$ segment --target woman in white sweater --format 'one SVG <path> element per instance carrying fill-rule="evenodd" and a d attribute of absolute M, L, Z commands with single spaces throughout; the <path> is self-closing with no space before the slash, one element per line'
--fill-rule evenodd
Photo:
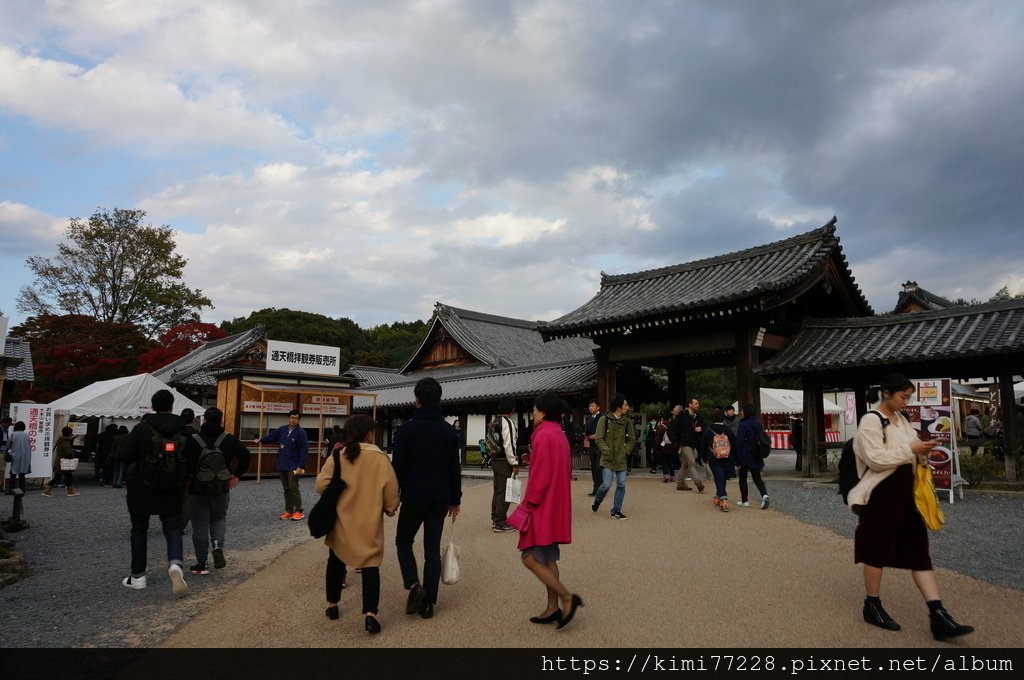
<path fill-rule="evenodd" d="M 859 517 L 855 538 L 855 562 L 862 564 L 866 595 L 863 612 L 865 622 L 896 632 L 900 627 L 883 608 L 879 597 L 883 572 L 886 567 L 908 569 L 929 608 L 932 637 L 943 640 L 973 632 L 973 627 L 958 624 L 943 607 L 929 553 L 927 530 L 915 504 L 913 492 L 916 464 L 923 464 L 936 442 L 919 440 L 917 432 L 902 413 L 915 389 L 907 378 L 899 374 L 888 374 L 880 385 L 867 390 L 868 403 L 879 403 L 875 410 L 866 414 L 860 421 L 854 443 L 860 481 L 848 494 L 848 504 Z"/>

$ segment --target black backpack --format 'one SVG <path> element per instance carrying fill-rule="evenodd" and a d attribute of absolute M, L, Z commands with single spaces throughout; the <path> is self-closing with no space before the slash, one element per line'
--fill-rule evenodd
<path fill-rule="evenodd" d="M 138 463 L 139 470 L 143 484 L 158 493 L 167 493 L 182 489 L 185 480 L 187 463 L 185 456 L 186 438 L 184 431 L 180 430 L 169 436 L 165 436 L 150 426 L 151 433 L 149 450 L 141 457 Z"/>
<path fill-rule="evenodd" d="M 758 457 L 762 459 L 766 458 L 770 455 L 772 447 L 772 442 L 770 436 L 762 429 L 758 429 L 753 442 L 753 453 Z"/>
<path fill-rule="evenodd" d="M 857 469 L 856 458 L 853 446 L 854 438 L 850 438 L 844 444 L 837 468 L 838 472 L 838 493 L 842 498 L 844 503 L 848 503 L 848 494 L 860 479 Z M 876 415 L 881 420 L 883 436 L 883 444 L 886 440 L 885 429 L 891 422 L 879 412 L 873 410 L 868 412 Z"/>
<path fill-rule="evenodd" d="M 195 474 L 192 480 L 190 489 L 193 494 L 203 496 L 215 496 L 228 492 L 228 483 L 231 476 L 227 459 L 220 447 L 226 436 L 227 432 L 222 432 L 212 444 L 207 444 L 199 434 L 193 434 L 193 438 L 202 448 L 196 466 Z"/>

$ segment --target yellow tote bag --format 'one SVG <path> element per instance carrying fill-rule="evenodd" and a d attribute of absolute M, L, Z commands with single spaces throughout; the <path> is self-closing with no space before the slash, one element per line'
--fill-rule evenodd
<path fill-rule="evenodd" d="M 914 486 L 914 498 L 917 509 L 928 529 L 935 531 L 942 529 L 944 525 L 944 514 L 938 503 L 934 485 L 931 466 L 925 464 L 917 464 Z"/>

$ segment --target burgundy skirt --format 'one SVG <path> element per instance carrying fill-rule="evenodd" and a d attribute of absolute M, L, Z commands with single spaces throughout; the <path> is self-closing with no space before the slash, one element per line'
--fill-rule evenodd
<path fill-rule="evenodd" d="M 900 466 L 872 491 L 868 505 L 862 506 L 855 534 L 855 562 L 878 568 L 886 567 L 925 571 L 933 569 L 929 554 L 927 529 L 915 505 L 913 496 L 914 466 L 907 464 Z"/>

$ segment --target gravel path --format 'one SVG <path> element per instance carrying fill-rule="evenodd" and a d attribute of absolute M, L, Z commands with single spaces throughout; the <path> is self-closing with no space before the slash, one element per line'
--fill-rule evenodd
<path fill-rule="evenodd" d="M 231 590 L 291 549 L 311 541 L 305 523 L 278 521 L 283 498 L 276 478 L 265 478 L 261 484 L 246 480 L 232 495 L 226 549 L 228 567 L 205 576 L 186 576 L 190 589 L 188 598 L 173 600 L 165 568 L 165 549 L 157 518 L 152 519 L 149 547 L 149 588 L 135 592 L 119 585 L 129 569 L 128 520 L 123 491 L 99 487 L 89 481 L 80 485 L 81 496 L 67 499 L 58 492 L 49 500 L 30 490 L 25 505 L 29 530 L 12 535 L 18 542 L 16 549 L 29 560 L 30 578 L 0 591 L 0 630 L 4 631 L 5 647 L 154 647 L 227 596 Z M 936 565 L 992 584 L 1024 591 L 1019 530 L 1024 522 L 1024 495 L 968 491 L 966 501 L 943 506 L 947 516 L 947 529 L 932 535 L 932 556 Z M 856 518 L 841 504 L 833 486 L 767 476 L 773 510 L 851 538 Z M 639 503 L 647 491 L 662 497 L 665 488 L 655 476 L 637 470 L 631 477 L 632 503 Z M 641 514 L 628 523 L 630 531 L 658 528 Z M 308 507 L 315 501 L 309 476 L 300 483 Z M 186 568 L 194 562 L 190 531 L 184 538 Z M 10 514 L 12 498 L 0 496 L 0 517 Z M 486 478 L 464 480 L 466 487 L 489 483 Z M 574 546 L 572 553 L 584 557 L 585 546 Z M 479 539 L 484 546 L 492 534 L 486 530 Z M 730 483 L 730 495 L 737 501 L 734 481 Z"/>

